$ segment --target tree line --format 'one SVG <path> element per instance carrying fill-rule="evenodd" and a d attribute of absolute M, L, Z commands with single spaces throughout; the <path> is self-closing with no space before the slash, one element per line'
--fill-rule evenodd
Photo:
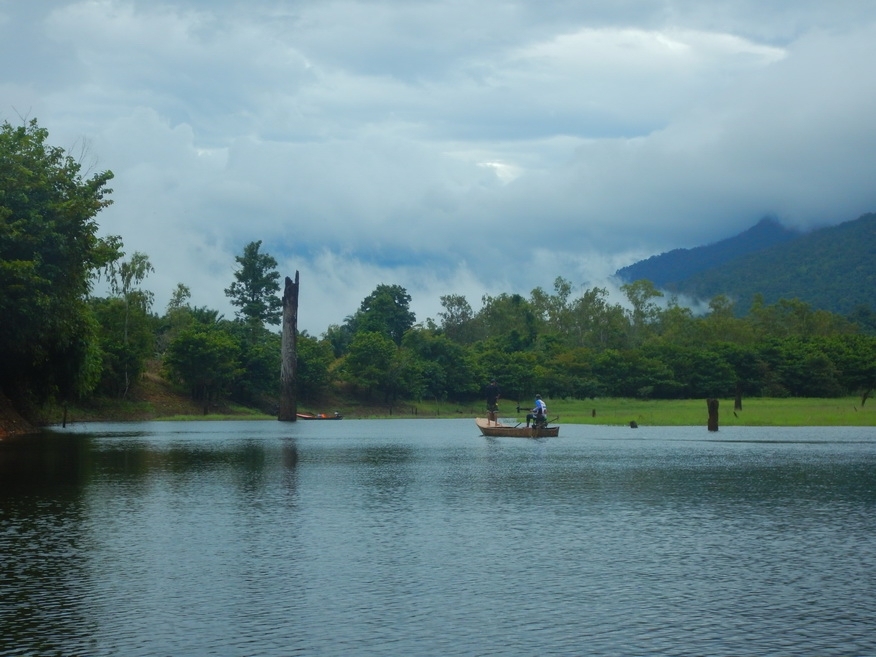
<path fill-rule="evenodd" d="M 480 398 L 486 381 L 496 377 L 506 399 L 529 399 L 536 391 L 551 398 L 631 397 L 659 399 L 734 396 L 836 396 L 860 393 L 864 402 L 876 383 L 876 333 L 869 309 L 847 318 L 792 299 L 768 305 L 758 298 L 746 316 L 738 316 L 729 298 L 713 297 L 706 312 L 697 315 L 643 279 L 622 286 L 625 304 L 612 301 L 607 289 L 595 286 L 573 295 L 573 283 L 559 275 L 550 291 L 537 287 L 528 294 L 484 295 L 476 312 L 463 294 L 442 295 L 439 316 L 418 322 L 410 307 L 411 297 L 401 285 L 379 284 L 343 322 L 314 337 L 303 331 L 298 338 L 297 388 L 300 401 L 316 404 L 331 392 L 386 403 L 426 399 L 467 403 Z M 192 306 L 190 288 L 179 282 L 165 309 L 157 313 L 146 281 L 153 268 L 146 253 L 126 254 L 120 236 L 98 237 L 96 215 L 109 204 L 111 171 L 83 177 L 80 164 L 61 149 L 47 145 L 47 132 L 33 121 L 19 127 L 3 123 L 0 139 L 0 351 L 4 365 L 0 377 L 1 390 L 21 406 L 35 406 L 51 398 L 62 401 L 101 396 L 124 398 L 150 367 L 206 404 L 224 398 L 270 410 L 279 391 L 281 292 L 277 261 L 253 240 L 236 256 L 233 277 L 225 291 L 236 313 L 230 320 L 212 308 Z M 92 294 L 99 279 L 109 282 L 107 297 Z"/>

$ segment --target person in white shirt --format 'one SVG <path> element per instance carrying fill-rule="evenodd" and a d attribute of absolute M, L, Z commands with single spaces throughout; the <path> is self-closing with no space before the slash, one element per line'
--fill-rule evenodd
<path fill-rule="evenodd" d="M 526 417 L 527 427 L 529 427 L 532 420 L 533 426 L 535 426 L 542 424 L 546 424 L 547 407 L 538 393 L 535 397 L 535 404 L 532 410 Z"/>

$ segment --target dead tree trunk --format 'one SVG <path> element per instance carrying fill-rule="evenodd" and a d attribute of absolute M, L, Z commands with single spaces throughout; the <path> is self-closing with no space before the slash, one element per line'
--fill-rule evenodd
<path fill-rule="evenodd" d="M 742 383 L 737 381 L 736 390 L 734 405 L 734 410 L 738 411 L 742 411 Z"/>
<path fill-rule="evenodd" d="M 707 398 L 708 415 L 709 413 L 708 422 L 708 431 L 718 431 L 719 407 L 719 400 L 715 398 Z"/>
<path fill-rule="evenodd" d="M 283 421 L 297 421 L 297 401 L 296 384 L 297 362 L 297 324 L 299 285 L 299 274 L 296 270 L 294 283 L 289 277 L 285 277 L 285 287 L 283 299 L 282 343 L 281 350 L 281 384 L 278 420 Z"/>

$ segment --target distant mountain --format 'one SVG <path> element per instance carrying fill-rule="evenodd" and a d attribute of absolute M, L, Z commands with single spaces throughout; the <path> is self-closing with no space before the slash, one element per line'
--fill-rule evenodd
<path fill-rule="evenodd" d="M 740 234 L 709 245 L 686 249 L 676 249 L 638 262 L 617 271 L 615 275 L 625 282 L 631 282 L 642 279 L 648 279 L 661 289 L 743 256 L 757 252 L 775 245 L 785 243 L 800 237 L 801 233 L 784 227 L 776 219 L 767 217 L 763 219 L 754 226 Z"/>
<path fill-rule="evenodd" d="M 736 259 L 721 266 L 704 271 L 674 285 L 678 292 L 705 299 L 721 294 L 726 294 L 736 300 L 739 312 L 747 312 L 755 294 L 761 294 L 768 305 L 782 299 L 800 299 L 814 307 L 848 315 L 861 305 L 876 310 L 876 214 L 867 214 L 856 220 L 808 233 L 788 243 L 779 245 Z"/>
<path fill-rule="evenodd" d="M 813 307 L 847 315 L 861 306 L 876 310 L 876 214 L 870 213 L 852 221 L 791 237 L 761 248 L 748 247 L 750 251 L 726 258 L 726 243 L 738 241 L 746 242 L 745 236 L 764 226 L 767 233 L 775 228 L 765 227 L 763 220 L 749 231 L 714 245 L 688 250 L 697 254 L 690 262 L 703 263 L 702 256 L 711 248 L 715 258 L 708 266 L 697 267 L 692 264 L 686 276 L 675 259 L 664 260 L 667 265 L 663 270 L 655 269 L 654 274 L 662 283 L 647 276 L 636 276 L 630 279 L 617 272 L 624 280 L 648 278 L 661 288 L 703 300 L 722 294 L 734 300 L 739 313 L 747 313 L 756 294 L 762 295 L 765 303 L 771 304 L 781 299 L 800 299 Z M 636 267 L 656 259 L 652 258 L 624 269 L 636 272 Z M 666 255 L 655 257 L 658 261 Z"/>

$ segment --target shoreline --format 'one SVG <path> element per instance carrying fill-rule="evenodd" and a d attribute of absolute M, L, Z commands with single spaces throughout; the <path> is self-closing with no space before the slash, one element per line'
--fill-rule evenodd
<path fill-rule="evenodd" d="M 744 426 L 757 427 L 876 426 L 876 403 L 860 407 L 859 398 L 760 398 L 744 400 L 743 410 L 734 410 L 733 400 L 719 400 L 719 427 Z M 554 424 L 608 426 L 692 426 L 707 427 L 708 413 L 705 400 L 639 400 L 619 398 L 588 400 L 549 400 L 549 416 Z M 484 415 L 485 411 L 471 405 L 437 404 L 433 403 L 402 403 L 393 407 L 334 404 L 344 415 L 344 421 L 412 419 L 472 419 Z M 67 424 L 89 422 L 196 421 L 226 421 L 277 420 L 275 416 L 253 409 L 239 407 L 218 409 L 212 413 L 143 413 L 139 406 L 139 412 L 133 415 L 105 410 L 101 413 L 89 413 L 71 408 Z M 526 411 L 521 407 L 521 413 L 516 413 L 517 405 L 500 404 L 499 417 L 508 421 L 523 421 Z M 61 426 L 59 421 L 44 424 L 45 428 Z"/>
<path fill-rule="evenodd" d="M 876 426 L 876 400 L 860 405 L 860 397 L 836 398 L 744 398 L 742 410 L 734 410 L 734 399 L 719 399 L 719 427 L 744 426 L 800 427 L 807 426 Z M 549 418 L 556 424 L 623 426 L 707 426 L 708 414 L 706 400 L 644 400 L 624 398 L 597 398 L 582 400 L 548 400 Z M 67 425 L 101 422 L 118 423 L 154 421 L 222 421 L 277 420 L 275 415 L 266 414 L 263 410 L 231 404 L 214 405 L 205 414 L 203 407 L 184 399 L 144 395 L 132 400 L 99 400 L 91 404 L 67 406 Z M 473 419 L 486 414 L 481 403 L 454 404 L 446 402 L 404 402 L 391 405 L 371 404 L 335 398 L 321 403 L 299 404 L 301 412 L 324 412 L 337 410 L 343 414 L 345 421 L 368 419 Z M 58 406 L 44 408 L 38 421 L 28 421 L 17 412 L 7 398 L 0 400 L 0 438 L 62 428 L 64 409 Z M 526 408 L 515 401 L 500 400 L 498 414 L 505 421 L 525 421 Z"/>

